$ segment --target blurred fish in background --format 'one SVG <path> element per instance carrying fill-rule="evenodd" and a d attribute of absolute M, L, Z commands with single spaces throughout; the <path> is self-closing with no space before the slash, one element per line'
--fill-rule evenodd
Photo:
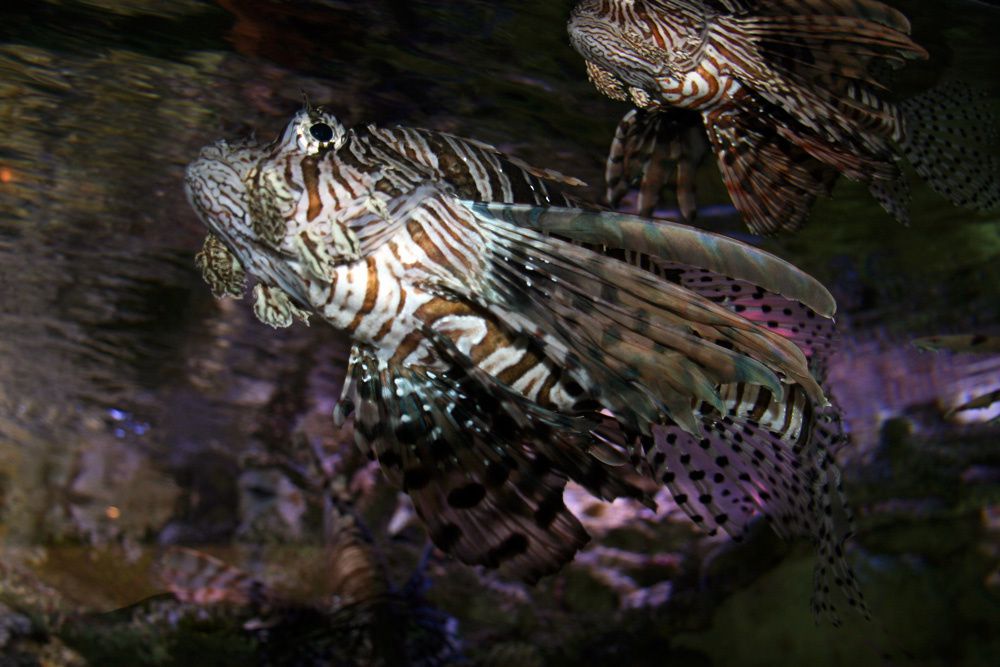
<path fill-rule="evenodd" d="M 914 340 L 913 344 L 920 349 L 934 351 L 947 351 L 955 354 L 984 355 L 991 358 L 983 359 L 983 363 L 972 369 L 964 376 L 956 396 L 947 410 L 947 416 L 959 418 L 964 417 L 981 420 L 995 420 L 1000 418 L 1000 410 L 992 409 L 1000 400 L 1000 374 L 997 369 L 1000 364 L 1000 337 L 980 334 L 963 335 L 933 336 Z"/>
<path fill-rule="evenodd" d="M 568 27 L 573 46 L 585 57 L 589 77 L 602 93 L 637 107 L 622 119 L 611 147 L 606 173 L 608 201 L 616 206 L 632 184 L 639 183 L 638 212 L 648 216 L 656 206 L 665 181 L 676 190 L 681 213 L 690 220 L 696 210 L 692 174 L 708 153 L 714 155 L 731 198 L 752 233 L 763 234 L 795 231 L 803 225 L 817 196 L 829 196 L 838 175 L 866 184 L 885 210 L 905 224 L 910 221 L 910 186 L 900 166 L 904 157 L 928 184 L 958 206 L 987 211 L 1000 205 L 1000 158 L 981 149 L 997 132 L 984 115 L 985 96 L 953 82 L 903 102 L 895 102 L 880 79 L 883 71 L 929 55 L 910 38 L 910 22 L 902 13 L 879 1 L 827 2 L 823 0 L 586 0 L 575 7 Z M 664 163 L 676 164 L 672 179 Z"/>

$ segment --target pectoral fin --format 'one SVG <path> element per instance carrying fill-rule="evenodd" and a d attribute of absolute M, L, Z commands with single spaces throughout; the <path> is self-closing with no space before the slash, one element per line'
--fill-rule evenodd
<path fill-rule="evenodd" d="M 257 283 L 253 289 L 254 301 L 253 310 L 256 317 L 262 322 L 274 328 L 285 328 L 291 325 L 294 319 L 298 319 L 308 325 L 309 313 L 295 305 L 284 291 L 278 288 Z"/>
<path fill-rule="evenodd" d="M 205 281 L 209 285 L 212 292 L 217 298 L 231 297 L 238 298 L 242 297 L 245 288 L 246 274 L 238 259 L 233 255 L 218 237 L 212 234 L 208 234 L 205 239 L 202 250 L 196 255 L 195 260 Z"/>

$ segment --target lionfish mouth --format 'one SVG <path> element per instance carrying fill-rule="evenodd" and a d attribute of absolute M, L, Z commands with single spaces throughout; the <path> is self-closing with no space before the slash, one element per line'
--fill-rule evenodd
<path fill-rule="evenodd" d="M 198 157 L 187 166 L 185 174 L 185 192 L 189 202 L 210 231 L 223 239 L 238 236 L 249 238 L 247 225 L 248 209 L 245 179 L 255 163 L 249 158 L 246 144 L 234 146 L 225 141 L 220 141 L 203 148 Z"/>

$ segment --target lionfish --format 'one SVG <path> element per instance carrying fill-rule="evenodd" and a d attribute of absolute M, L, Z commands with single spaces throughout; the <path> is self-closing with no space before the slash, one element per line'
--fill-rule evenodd
<path fill-rule="evenodd" d="M 994 336 L 979 334 L 959 334 L 918 338 L 911 342 L 922 350 L 939 351 L 945 350 L 959 354 L 971 354 L 994 355 L 1000 354 L 1000 336 Z M 975 392 L 972 396 L 951 408 L 946 416 L 954 415 L 960 412 L 975 410 L 987 409 L 1000 402 L 1000 387 L 995 386 L 996 382 L 988 380 L 982 390 Z M 991 367 L 976 369 L 983 375 L 996 375 Z"/>
<path fill-rule="evenodd" d="M 675 188 L 681 214 L 690 219 L 695 211 L 693 173 L 709 151 L 714 154 L 731 199 L 751 231 L 766 234 L 799 229 L 818 195 L 829 196 L 838 175 L 866 184 L 885 210 L 907 223 L 911 189 L 899 166 L 904 156 L 932 188 L 959 206 L 985 210 L 1000 205 L 1000 171 L 997 160 L 976 148 L 995 135 L 983 120 L 982 98 L 957 84 L 949 84 L 899 104 L 889 100 L 877 74 L 929 54 L 910 38 L 910 22 L 898 11 L 876 0 L 585 0 L 574 8 L 568 27 L 572 45 L 585 59 L 589 78 L 606 96 L 635 105 L 619 124 L 606 165 L 607 197 L 616 206 L 632 184 L 639 182 L 639 213 L 651 214 L 666 182 Z M 663 163 L 677 164 L 671 176 Z"/>
<path fill-rule="evenodd" d="M 411 499 L 435 546 L 465 563 L 482 565 L 531 582 L 558 570 L 589 540 L 587 533 L 563 502 L 564 486 L 572 479 L 600 499 L 632 498 L 652 506 L 652 495 L 662 484 L 696 524 L 739 536 L 757 513 L 767 514 L 781 535 L 810 537 L 819 545 L 814 608 L 835 615 L 829 587 L 839 585 L 852 606 L 864 606 L 842 549 L 850 518 L 828 446 L 838 432 L 822 390 L 810 371 L 809 360 L 829 343 L 835 302 L 822 285 L 790 264 L 744 243 L 675 223 L 569 206 L 562 192 L 580 181 L 526 164 L 483 143 L 434 131 L 397 127 L 348 128 L 327 111 L 306 108 L 295 115 L 276 141 L 210 144 L 187 169 L 186 194 L 209 231 L 197 262 L 216 296 L 242 296 L 248 275 L 254 279 L 253 311 L 262 322 L 278 328 L 314 317 L 346 333 L 354 342 L 336 420 L 353 416 L 356 442 Z"/>

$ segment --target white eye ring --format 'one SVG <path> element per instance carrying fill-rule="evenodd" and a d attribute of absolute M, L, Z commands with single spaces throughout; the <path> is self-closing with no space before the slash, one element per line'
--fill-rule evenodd
<path fill-rule="evenodd" d="M 326 113 L 313 113 L 299 119 L 297 126 L 298 142 L 301 150 L 310 153 L 315 153 L 331 147 L 335 150 L 340 148 L 346 142 L 346 131 L 336 118 Z"/>

